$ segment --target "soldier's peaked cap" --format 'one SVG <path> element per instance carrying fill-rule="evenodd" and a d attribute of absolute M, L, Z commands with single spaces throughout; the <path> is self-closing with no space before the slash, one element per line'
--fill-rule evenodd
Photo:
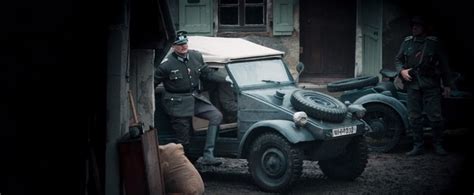
<path fill-rule="evenodd" d="M 182 30 L 180 32 L 179 30 L 176 34 L 176 38 L 174 42 L 174 44 L 180 45 L 185 44 L 188 42 L 187 36 L 187 32 Z"/>

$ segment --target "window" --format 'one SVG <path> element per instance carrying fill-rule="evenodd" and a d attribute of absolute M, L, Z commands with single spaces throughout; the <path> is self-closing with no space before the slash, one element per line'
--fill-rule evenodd
<path fill-rule="evenodd" d="M 219 30 L 224 32 L 229 31 L 266 31 L 266 0 L 219 0 L 218 8 L 219 7 L 218 13 L 219 17 Z"/>
<path fill-rule="evenodd" d="M 259 87 L 275 87 L 275 85 L 288 85 L 293 83 L 289 73 L 286 68 L 285 65 L 281 59 L 268 59 L 270 60 L 265 60 L 249 61 L 229 63 L 227 67 L 230 73 L 234 78 L 237 84 L 241 88 L 246 88 L 258 86 Z"/>

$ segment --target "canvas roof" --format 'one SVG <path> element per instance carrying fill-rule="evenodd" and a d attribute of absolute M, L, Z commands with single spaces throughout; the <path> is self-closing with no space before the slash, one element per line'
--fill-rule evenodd
<path fill-rule="evenodd" d="M 270 57 L 282 57 L 284 54 L 284 52 L 263 46 L 246 40 L 241 38 L 210 37 L 200 36 L 188 36 L 189 41 L 188 42 L 189 49 L 197 50 L 202 53 L 205 63 L 227 63 L 231 61 L 235 61 L 255 58 Z"/>

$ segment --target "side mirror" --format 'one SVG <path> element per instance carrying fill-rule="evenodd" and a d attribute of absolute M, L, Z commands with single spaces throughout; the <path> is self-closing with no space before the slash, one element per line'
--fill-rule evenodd
<path fill-rule="evenodd" d="M 296 67 L 297 73 L 298 71 L 298 76 L 303 72 L 304 68 L 304 64 L 301 62 L 299 62 Z"/>
<path fill-rule="evenodd" d="M 296 66 L 297 73 L 298 73 L 296 77 L 296 80 L 295 81 L 298 86 L 299 80 L 299 78 L 304 69 L 304 64 L 301 62 L 299 62 Z"/>

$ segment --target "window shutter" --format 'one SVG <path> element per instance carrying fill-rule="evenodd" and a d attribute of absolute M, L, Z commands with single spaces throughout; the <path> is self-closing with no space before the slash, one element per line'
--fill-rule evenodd
<path fill-rule="evenodd" d="M 213 17 L 212 10 L 212 0 L 179 0 L 179 30 L 186 30 L 189 34 L 204 35 L 212 35 L 212 15 Z"/>
<path fill-rule="evenodd" d="M 273 5 L 273 35 L 291 35 L 293 31 L 293 4 L 294 0 L 274 0 Z"/>

